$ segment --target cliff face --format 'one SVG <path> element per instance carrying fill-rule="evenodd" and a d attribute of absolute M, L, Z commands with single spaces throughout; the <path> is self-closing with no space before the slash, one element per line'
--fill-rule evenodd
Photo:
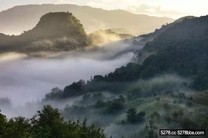
<path fill-rule="evenodd" d="M 56 51 L 69 50 L 73 49 L 87 46 L 88 42 L 87 36 L 80 21 L 70 13 L 62 12 L 58 12 L 54 13 L 49 13 L 41 17 L 39 22 L 38 23 L 32 30 L 26 31 L 20 35 L 18 36 L 10 36 L 6 38 L 4 36 L 4 39 L 0 39 L 0 49 L 2 50 L 35 51 L 42 51 L 49 50 Z"/>

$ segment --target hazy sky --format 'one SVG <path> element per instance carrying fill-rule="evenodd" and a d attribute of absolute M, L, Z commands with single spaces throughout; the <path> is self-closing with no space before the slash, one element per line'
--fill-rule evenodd
<path fill-rule="evenodd" d="M 37 4 L 48 3 L 59 4 L 70 3 L 82 5 L 86 5 L 100 8 L 109 9 L 124 9 L 135 13 L 139 13 L 151 15 L 162 16 L 167 16 L 171 17 L 176 18 L 187 15 L 193 15 L 197 16 L 204 15 L 208 14 L 208 0 L 0 0 L 0 11 L 7 9 L 16 5 L 29 4 Z"/>

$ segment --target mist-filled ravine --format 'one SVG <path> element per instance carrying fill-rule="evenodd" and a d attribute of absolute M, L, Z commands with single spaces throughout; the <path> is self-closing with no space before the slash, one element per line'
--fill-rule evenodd
<path fill-rule="evenodd" d="M 0 92 L 2 97 L 8 97 L 11 101 L 14 106 L 22 105 L 27 102 L 41 100 L 44 96 L 47 93 L 54 87 L 62 88 L 65 86 L 81 79 L 86 80 L 90 80 L 92 76 L 99 74 L 104 75 L 115 70 L 115 68 L 121 67 L 129 62 L 132 58 L 133 53 L 128 53 L 112 59 L 102 59 L 97 57 L 96 54 L 90 53 L 90 56 L 84 55 L 83 57 L 81 53 L 74 53 L 70 54 L 70 52 L 65 54 L 65 56 L 61 57 L 46 58 L 38 57 L 28 57 L 27 55 L 14 53 L 5 54 L 0 56 L 0 85 L 1 89 Z"/>
<path fill-rule="evenodd" d="M 197 138 L 208 138 L 208 132 L 208 44 L 208 16 L 195 17 L 191 16 L 182 17 L 170 23 L 171 18 L 141 15 L 119 10 L 108 10 L 72 5 L 42 5 L 30 6 L 26 5 L 0 12 L 0 19 L 4 20 L 3 25 L 8 21 L 12 21 L 15 14 L 7 19 L 9 13 L 24 11 L 31 11 L 30 15 L 36 13 L 38 17 L 42 14 L 35 26 L 17 35 L 8 35 L 0 32 L 0 138 L 123 138 L 169 138 L 177 133 L 176 138 L 193 135 Z M 95 19 L 108 26 L 102 28 L 98 28 L 91 21 Z M 32 16 L 28 18 L 22 18 L 20 22 L 15 18 L 17 24 L 34 18 Z M 5 32 L 13 32 L 25 27 L 18 28 L 9 30 L 3 26 Z M 91 33 L 87 31 L 89 26 L 93 26 L 96 31 Z M 36 12 L 44 7 L 49 8 L 41 12 Z M 153 27 L 155 31 L 151 32 L 147 31 Z M 173 133 L 169 133 L 168 129 L 173 129 Z M 72 12 L 68 7 L 75 8 Z M 68 11 L 62 11 L 62 7 Z M 161 25 L 160 29 L 155 27 Z M 80 8 L 87 9 L 82 11 Z M 22 25 L 26 27 L 27 23 Z"/>

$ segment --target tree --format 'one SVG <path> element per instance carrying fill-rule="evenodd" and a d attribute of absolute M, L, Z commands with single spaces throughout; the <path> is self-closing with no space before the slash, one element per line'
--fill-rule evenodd
<path fill-rule="evenodd" d="M 84 80 L 81 80 L 77 82 L 73 82 L 71 85 L 67 86 L 64 88 L 62 98 L 67 98 L 75 96 L 79 96 L 79 95 L 83 94 L 83 89 L 85 85 L 86 85 Z"/>
<path fill-rule="evenodd" d="M 127 111 L 127 122 L 132 123 L 141 123 L 143 120 L 144 122 L 145 112 L 141 112 L 137 113 L 136 111 L 137 110 L 133 108 L 129 108 Z"/>
<path fill-rule="evenodd" d="M 150 116 L 151 119 L 154 120 L 159 120 L 160 116 L 160 114 L 159 113 L 155 111 L 156 112 L 153 112 Z"/>
<path fill-rule="evenodd" d="M 45 105 L 41 111 L 38 111 L 37 115 L 36 115 L 32 118 L 32 122 L 34 133 L 35 138 L 41 138 L 48 137 L 46 138 L 58 137 L 63 137 L 62 127 L 63 121 L 63 119 L 58 109 L 53 109 L 51 106 L 47 105 L 46 107 Z"/>
<path fill-rule="evenodd" d="M 1 114 L 0 115 L 0 138 L 106 138 L 106 137 L 102 129 L 99 128 L 94 125 L 87 126 L 86 120 L 81 123 L 79 121 L 75 122 L 70 122 L 72 121 L 65 122 L 58 109 L 55 109 L 48 105 L 44 106 L 42 110 L 37 112 L 37 113 L 33 118 L 29 119 L 28 119 L 21 117 L 13 118 L 8 121 L 7 122 L 6 117 Z"/>
<path fill-rule="evenodd" d="M 157 138 L 158 137 L 156 132 L 155 134 L 155 129 L 157 129 L 157 127 L 155 125 L 153 120 L 150 120 L 148 126 L 148 134 L 147 138 Z"/>
<path fill-rule="evenodd" d="M 2 138 L 28 138 L 32 137 L 32 132 L 31 123 L 30 125 L 29 120 L 23 117 L 16 117 L 11 119 L 6 123 L 3 131 Z"/>
<path fill-rule="evenodd" d="M 63 92 L 60 88 L 56 87 L 52 89 L 51 92 L 45 95 L 45 100 L 56 100 L 60 99 L 62 94 L 63 94 Z"/>
<path fill-rule="evenodd" d="M 137 121 L 137 113 L 135 109 L 134 108 L 130 108 L 129 110 L 128 108 L 127 115 L 127 122 L 134 123 Z"/>
<path fill-rule="evenodd" d="M 104 101 L 100 100 L 98 100 L 95 105 L 96 108 L 104 107 L 106 103 Z"/>
<path fill-rule="evenodd" d="M 4 131 L 4 128 L 7 122 L 6 117 L 5 115 L 4 117 L 4 115 L 0 113 L 0 135 L 1 137 Z"/>
<path fill-rule="evenodd" d="M 106 113 L 115 113 L 124 109 L 125 104 L 125 100 L 123 96 L 119 96 L 119 98 L 112 100 L 114 101 L 109 101 L 107 102 Z"/>
<path fill-rule="evenodd" d="M 153 120 L 149 120 L 149 122 L 145 125 L 144 129 L 140 132 L 140 135 L 142 135 L 142 137 L 147 138 L 158 138 L 158 136 L 156 132 L 154 131 L 158 128 L 157 127 L 154 122 Z"/>

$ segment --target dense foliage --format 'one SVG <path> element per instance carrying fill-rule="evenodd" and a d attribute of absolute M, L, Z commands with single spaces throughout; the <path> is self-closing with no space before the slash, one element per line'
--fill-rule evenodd
<path fill-rule="evenodd" d="M 136 109 L 133 108 L 129 108 L 127 111 L 127 122 L 130 123 L 140 123 L 144 121 L 145 113 L 146 112 L 141 112 L 137 113 Z"/>
<path fill-rule="evenodd" d="M 106 90 L 113 92 L 117 92 L 125 91 L 129 84 L 129 82 L 132 82 L 142 78 L 147 79 L 153 77 L 157 75 L 169 73 L 176 73 L 182 76 L 187 77 L 193 79 L 192 89 L 200 90 L 204 90 L 208 88 L 208 49 L 208 16 L 203 17 L 195 18 L 186 18 L 176 23 L 164 26 L 159 32 L 157 37 L 151 42 L 146 44 L 144 51 L 155 53 L 147 58 L 142 65 L 131 63 L 127 65 L 117 69 L 112 73 L 105 76 L 97 75 L 90 81 L 83 83 L 83 81 L 75 82 L 68 86 L 67 85 L 61 94 L 60 92 L 58 98 L 67 98 L 73 96 L 77 96 L 89 92 L 99 91 Z M 50 93 L 46 98 L 56 97 L 57 92 L 54 96 L 54 93 Z"/>
<path fill-rule="evenodd" d="M 189 77 L 193 77 L 194 80 L 193 87 L 198 90 L 204 90 L 208 88 L 207 78 L 208 70 L 208 30 L 208 16 L 197 18 L 184 21 L 173 26 L 159 36 L 153 41 L 147 44 L 144 49 L 148 51 L 156 53 L 145 60 L 141 74 L 144 78 L 148 78 L 158 74 L 165 73 L 177 73 L 183 76 Z"/>
<path fill-rule="evenodd" d="M 171 24 L 171 26 L 164 26 L 162 31 L 158 33 L 157 38 L 145 46 L 143 50 L 146 52 L 154 53 L 145 59 L 142 65 L 131 63 L 119 68 L 105 76 L 97 75 L 88 82 L 81 81 L 72 83 L 63 90 L 57 90 L 47 95 L 45 100 L 56 99 L 63 99 L 75 96 L 83 95 L 82 101 L 76 106 L 69 107 L 64 110 L 66 116 L 74 112 L 74 116 L 79 115 L 83 117 L 86 115 L 93 122 L 100 121 L 104 128 L 106 124 L 119 124 L 118 128 L 129 128 L 129 125 L 133 125 L 138 127 L 145 126 L 140 128 L 138 133 L 131 136 L 128 133 L 125 137 L 129 138 L 130 137 L 135 138 L 139 137 L 150 138 L 158 137 L 158 131 L 159 127 L 168 128 L 195 129 L 207 129 L 207 92 L 189 93 L 191 87 L 197 90 L 204 90 L 208 89 L 208 39 L 208 16 L 205 17 L 186 19 L 176 24 Z M 124 95 L 120 97 L 114 97 L 110 101 L 103 98 L 92 99 L 92 94 L 106 91 L 112 94 L 120 95 Z M 175 77 L 165 76 L 168 74 L 171 74 Z M 105 121 L 98 119 L 102 117 L 106 119 Z M 114 132 L 119 133 L 117 130 L 111 130 Z"/>
<path fill-rule="evenodd" d="M 9 120 L 8 121 L 4 115 L 0 114 L 0 137 L 3 138 L 106 138 L 105 134 L 104 134 L 102 129 L 96 127 L 95 125 L 87 126 L 86 121 L 86 119 L 84 122 L 80 123 L 79 121 L 75 122 L 70 122 L 72 121 L 65 122 L 57 108 L 56 110 L 50 106 L 44 106 L 42 110 L 37 112 L 37 113 L 33 118 L 29 119 L 21 117 L 19 117 L 13 118 Z"/>
<path fill-rule="evenodd" d="M 104 108 L 104 113 L 110 114 L 119 113 L 117 112 L 122 111 L 125 107 L 125 100 L 123 96 L 118 96 L 120 97 L 113 100 L 110 100 L 105 102 L 101 100 L 98 100 L 95 105 L 95 108 Z"/>
<path fill-rule="evenodd" d="M 162 27 L 162 30 L 157 30 L 154 35 L 158 37 L 154 40 L 146 45 L 143 50 L 152 53 L 141 65 L 134 63 L 130 63 L 105 76 L 95 75 L 91 80 L 86 82 L 82 80 L 73 83 L 67 86 L 62 90 L 58 88 L 54 88 L 50 93 L 46 95 L 44 100 L 66 100 L 68 98 L 82 96 L 81 100 L 78 100 L 72 104 L 66 105 L 63 111 L 63 117 L 76 119 L 80 117 L 82 119 L 87 116 L 90 121 L 99 123 L 104 127 L 114 126 L 117 127 L 140 126 L 138 135 L 133 137 L 156 138 L 158 133 L 157 126 L 165 128 L 198 129 L 208 129 L 207 104 L 208 92 L 188 93 L 190 91 L 184 91 L 183 87 L 190 88 L 189 82 L 181 78 L 168 80 L 167 76 L 156 80 L 152 77 L 160 77 L 164 74 L 173 74 L 178 78 L 177 74 L 194 81 L 191 86 L 197 90 L 208 90 L 208 17 L 193 18 L 184 20 L 176 24 L 167 25 Z M 11 138 L 15 137 L 20 138 L 85 138 L 105 138 L 103 131 L 93 125 L 87 127 L 86 120 L 82 123 L 78 122 L 65 122 L 58 110 L 46 105 L 42 111 L 38 111 L 37 115 L 30 119 L 19 117 L 7 120 L 5 116 L 0 115 L 0 137 L 5 138 Z M 0 99 L 0 102 L 9 104 L 8 99 Z M 75 25 L 76 19 L 71 18 L 72 25 Z M 44 26 L 47 21 L 43 21 L 38 25 Z M 26 32 L 22 35 L 29 33 L 30 32 Z M 4 38 L 3 34 L 1 37 Z"/>
<path fill-rule="evenodd" d="M 53 89 L 52 90 L 52 91 L 45 96 L 46 100 L 65 99 L 70 97 L 77 96 L 84 94 L 88 92 L 93 92 L 107 90 L 115 93 L 119 93 L 125 89 L 129 84 L 131 82 L 136 81 L 139 77 L 141 70 L 141 66 L 137 64 L 131 63 L 127 64 L 127 65 L 117 69 L 112 73 L 107 74 L 109 75 L 103 76 L 99 75 L 95 75 L 93 79 L 89 81 L 85 82 L 86 81 L 81 80 L 77 82 L 73 82 L 73 83 L 65 87 L 63 91 L 57 88 Z"/>

